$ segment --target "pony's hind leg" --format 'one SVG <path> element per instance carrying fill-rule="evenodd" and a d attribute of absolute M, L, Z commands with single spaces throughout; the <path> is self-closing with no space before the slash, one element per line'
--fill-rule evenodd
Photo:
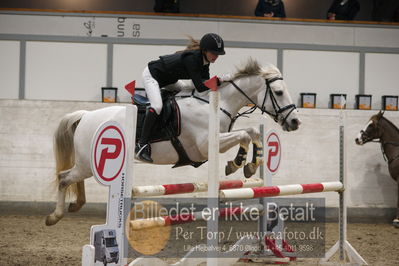
<path fill-rule="evenodd" d="M 83 184 L 83 193 L 84 191 L 84 185 L 83 180 L 90 176 L 83 176 L 75 166 L 72 169 L 61 172 L 58 177 L 59 181 L 57 199 L 56 207 L 53 213 L 52 213 L 46 217 L 45 224 L 49 226 L 57 223 L 64 216 L 65 210 L 65 200 L 67 188 L 71 185 L 75 183 L 83 183 L 78 185 L 78 191 L 79 193 L 79 185 L 81 189 Z M 78 199 L 79 201 L 79 194 Z M 80 201 L 81 203 L 81 198 Z"/>
<path fill-rule="evenodd" d="M 61 181 L 69 174 L 71 170 L 67 170 L 60 173 L 59 174 L 57 178 L 58 178 L 59 182 L 57 194 L 57 201 L 55 210 L 51 214 L 46 217 L 45 224 L 48 226 L 56 224 L 64 215 L 65 202 L 66 192 L 67 187 L 62 185 L 61 186 Z"/>
<path fill-rule="evenodd" d="M 68 212 L 75 212 L 79 211 L 86 202 L 85 190 L 84 179 L 83 181 L 77 182 L 77 198 L 75 203 L 71 202 L 69 205 L 68 210 Z"/>

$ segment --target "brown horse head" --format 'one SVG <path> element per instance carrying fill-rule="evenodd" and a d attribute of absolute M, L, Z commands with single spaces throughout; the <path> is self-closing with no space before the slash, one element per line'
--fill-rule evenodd
<path fill-rule="evenodd" d="M 368 142 L 380 139 L 382 132 L 381 128 L 379 125 L 381 118 L 383 118 L 384 111 L 380 110 L 377 114 L 373 115 L 370 119 L 363 130 L 361 130 L 355 140 L 356 144 L 361 145 L 362 145 Z"/>

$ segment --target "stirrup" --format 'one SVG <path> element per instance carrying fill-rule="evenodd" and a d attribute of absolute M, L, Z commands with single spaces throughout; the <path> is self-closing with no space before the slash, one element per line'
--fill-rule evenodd
<path fill-rule="evenodd" d="M 136 156 L 140 159 L 147 162 L 152 163 L 153 163 L 153 161 L 151 157 L 151 148 L 149 144 L 148 143 L 143 145 L 138 143 L 136 146 L 135 153 L 136 151 Z"/>

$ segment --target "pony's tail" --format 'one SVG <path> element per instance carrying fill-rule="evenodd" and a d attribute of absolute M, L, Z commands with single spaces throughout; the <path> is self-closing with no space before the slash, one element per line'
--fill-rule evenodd
<path fill-rule="evenodd" d="M 87 111 L 82 110 L 71 113 L 64 116 L 59 124 L 54 136 L 54 149 L 56 165 L 56 182 L 57 188 L 59 183 L 59 176 L 61 172 L 72 168 L 74 164 L 75 159 L 74 148 L 74 144 L 73 140 L 75 131 L 82 117 Z"/>

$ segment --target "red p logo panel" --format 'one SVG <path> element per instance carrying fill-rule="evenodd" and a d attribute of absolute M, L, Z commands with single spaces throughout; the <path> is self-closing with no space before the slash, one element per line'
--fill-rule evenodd
<path fill-rule="evenodd" d="M 126 153 L 124 136 L 120 128 L 116 126 L 112 125 L 105 125 L 99 132 L 96 138 L 95 143 L 93 149 L 93 156 L 94 168 L 92 168 L 96 173 L 96 177 L 99 182 L 104 184 L 105 183 L 110 182 L 117 178 L 121 172 L 125 162 Z"/>
<path fill-rule="evenodd" d="M 98 167 L 98 171 L 100 175 L 103 175 L 104 168 L 106 160 L 109 159 L 117 159 L 120 154 L 122 147 L 122 143 L 120 139 L 108 138 L 102 138 L 101 143 L 102 144 L 115 146 L 115 148 L 114 152 L 108 152 L 108 147 L 103 149 L 101 153 L 100 159 Z"/>
<path fill-rule="evenodd" d="M 271 163 L 272 157 L 274 157 L 278 155 L 279 149 L 279 142 L 274 141 L 270 141 L 269 143 L 268 141 L 269 150 L 268 154 L 268 158 L 267 165 L 270 170 L 271 168 Z"/>
<path fill-rule="evenodd" d="M 275 132 L 271 132 L 267 137 L 266 141 L 267 155 L 267 167 L 269 171 L 273 174 L 275 174 L 278 170 L 281 158 L 281 145 L 280 140 L 278 136 Z"/>

